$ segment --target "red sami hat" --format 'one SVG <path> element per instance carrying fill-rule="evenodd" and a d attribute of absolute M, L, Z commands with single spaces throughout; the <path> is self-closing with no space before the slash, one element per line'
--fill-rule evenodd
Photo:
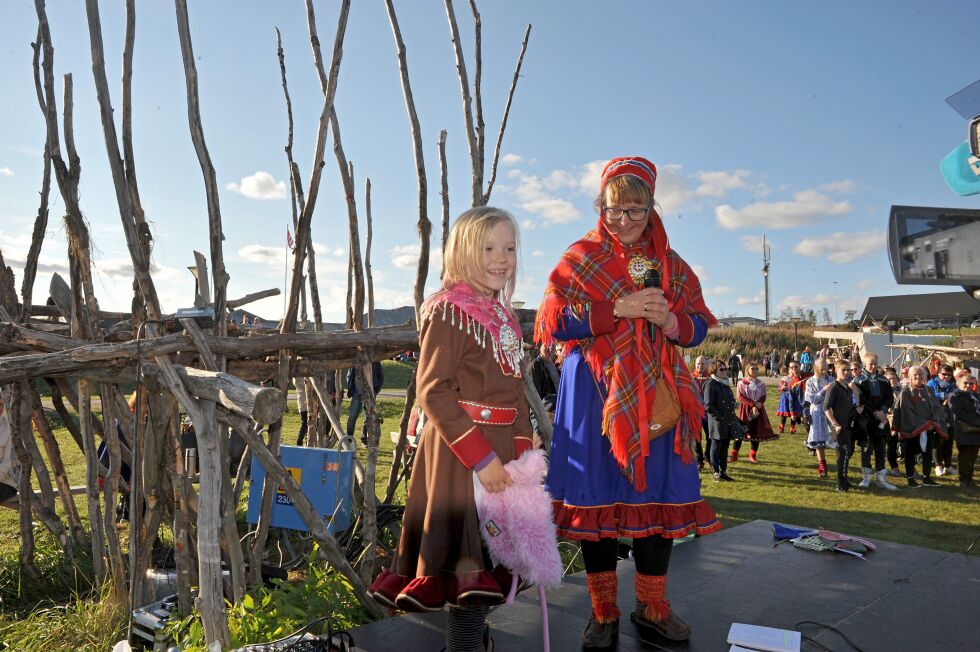
<path fill-rule="evenodd" d="M 643 157 L 632 156 L 615 158 L 609 161 L 603 170 L 600 182 L 600 192 L 604 189 L 609 180 L 617 176 L 630 175 L 637 177 L 646 183 L 650 189 L 651 195 L 654 195 L 657 175 L 657 171 L 655 165 Z"/>

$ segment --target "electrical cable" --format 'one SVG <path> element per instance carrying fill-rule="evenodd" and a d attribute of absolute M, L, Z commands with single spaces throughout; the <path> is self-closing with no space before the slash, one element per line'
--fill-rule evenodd
<path fill-rule="evenodd" d="M 838 635 L 857 652 L 864 652 L 864 650 L 858 646 L 840 630 L 833 626 L 814 621 L 806 620 L 795 623 L 794 628 L 799 629 L 801 625 L 814 625 L 820 628 L 832 631 Z M 801 633 L 802 638 L 820 647 L 828 652 L 835 652 L 821 643 L 810 637 Z"/>

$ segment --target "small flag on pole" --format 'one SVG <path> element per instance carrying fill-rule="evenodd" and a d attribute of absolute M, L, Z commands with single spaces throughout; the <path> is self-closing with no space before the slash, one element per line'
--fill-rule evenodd
<path fill-rule="evenodd" d="M 291 252 L 295 252 L 295 243 L 291 232 L 288 225 L 286 230 L 287 242 L 287 246 Z"/>

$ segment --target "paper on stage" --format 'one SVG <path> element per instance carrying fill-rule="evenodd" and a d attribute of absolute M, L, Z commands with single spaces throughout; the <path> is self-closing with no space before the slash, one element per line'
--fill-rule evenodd
<path fill-rule="evenodd" d="M 742 650 L 773 652 L 799 652 L 801 644 L 801 636 L 799 632 L 733 622 L 726 641 L 733 646 L 729 652 L 738 652 Z"/>

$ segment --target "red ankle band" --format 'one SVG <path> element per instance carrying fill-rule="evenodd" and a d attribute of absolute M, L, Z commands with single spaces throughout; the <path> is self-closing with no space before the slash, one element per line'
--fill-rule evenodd
<path fill-rule="evenodd" d="M 670 603 L 665 599 L 666 589 L 666 576 L 655 576 L 636 573 L 635 588 L 638 601 L 644 605 L 644 617 L 652 621 L 664 621 L 670 614 Z"/>
<path fill-rule="evenodd" d="M 618 579 L 615 571 L 604 571 L 606 572 L 591 573 L 587 574 L 587 581 L 588 589 L 592 603 L 595 620 L 600 623 L 607 623 L 620 619 L 620 613 L 617 606 Z"/>

